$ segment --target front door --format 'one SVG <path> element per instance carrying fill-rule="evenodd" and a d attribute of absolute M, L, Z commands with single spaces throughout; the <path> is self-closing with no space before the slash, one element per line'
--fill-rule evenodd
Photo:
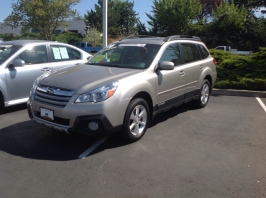
<path fill-rule="evenodd" d="M 35 46 L 24 51 L 19 55 L 15 58 L 20 59 L 21 59 L 25 61 L 25 65 L 20 67 L 7 67 L 5 70 L 6 77 L 7 81 L 8 93 L 8 99 L 9 103 L 15 102 L 15 100 L 24 100 L 26 101 L 29 96 L 30 90 L 36 78 L 43 74 L 45 72 L 52 69 L 49 66 L 46 45 L 38 45 L 40 46 Z"/>
<path fill-rule="evenodd" d="M 183 100 L 185 89 L 186 80 L 185 69 L 181 64 L 181 58 L 180 54 L 179 45 L 175 44 L 170 44 L 165 50 L 162 55 L 159 61 L 159 63 L 163 61 L 169 61 L 174 63 L 175 67 L 173 70 L 159 70 L 156 72 L 157 76 L 156 88 L 157 96 L 157 109 L 155 110 L 159 110 L 180 102 Z"/>

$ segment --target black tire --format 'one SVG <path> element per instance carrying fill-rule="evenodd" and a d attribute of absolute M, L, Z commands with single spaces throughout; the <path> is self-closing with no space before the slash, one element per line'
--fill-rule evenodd
<path fill-rule="evenodd" d="M 0 93 L 0 111 L 4 109 L 5 107 L 4 103 L 4 99 L 1 92 Z"/>
<path fill-rule="evenodd" d="M 202 84 L 200 91 L 200 94 L 199 98 L 194 101 L 195 106 L 198 108 L 204 108 L 207 104 L 209 100 L 211 88 L 210 86 L 210 82 L 206 79 L 205 79 Z"/>
<path fill-rule="evenodd" d="M 150 112 L 149 107 L 147 103 L 144 99 L 139 98 L 131 101 L 129 104 L 125 114 L 123 126 L 122 134 L 124 138 L 127 142 L 134 142 L 140 140 L 144 135 L 146 131 L 149 124 L 150 116 Z"/>

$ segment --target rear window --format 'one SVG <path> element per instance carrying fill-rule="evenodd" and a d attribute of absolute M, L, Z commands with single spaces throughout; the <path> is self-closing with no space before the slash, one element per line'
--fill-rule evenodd
<path fill-rule="evenodd" d="M 23 47 L 19 45 L 5 45 L 7 44 L 3 45 L 4 44 L 0 45 L 0 64 L 1 64 L 6 60 L 13 54 L 19 50 L 19 49 Z"/>

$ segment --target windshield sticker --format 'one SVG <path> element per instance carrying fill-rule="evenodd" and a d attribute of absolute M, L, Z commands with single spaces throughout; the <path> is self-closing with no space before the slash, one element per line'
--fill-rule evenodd
<path fill-rule="evenodd" d="M 145 44 L 121 44 L 118 46 L 131 46 L 144 47 L 147 45 Z"/>
<path fill-rule="evenodd" d="M 109 49 L 115 46 L 115 44 L 111 44 L 106 47 L 107 48 Z"/>
<path fill-rule="evenodd" d="M 61 57 L 60 53 L 59 48 L 52 48 L 53 54 L 54 54 L 54 58 L 57 60 L 61 59 Z"/>
<path fill-rule="evenodd" d="M 59 47 L 62 58 L 63 59 L 69 59 L 68 53 L 66 47 Z"/>

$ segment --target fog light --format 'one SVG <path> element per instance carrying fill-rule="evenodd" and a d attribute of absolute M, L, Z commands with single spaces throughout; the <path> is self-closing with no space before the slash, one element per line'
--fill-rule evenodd
<path fill-rule="evenodd" d="M 88 128 L 93 131 L 95 131 L 99 129 L 99 124 L 96 122 L 93 121 L 88 124 Z"/>

